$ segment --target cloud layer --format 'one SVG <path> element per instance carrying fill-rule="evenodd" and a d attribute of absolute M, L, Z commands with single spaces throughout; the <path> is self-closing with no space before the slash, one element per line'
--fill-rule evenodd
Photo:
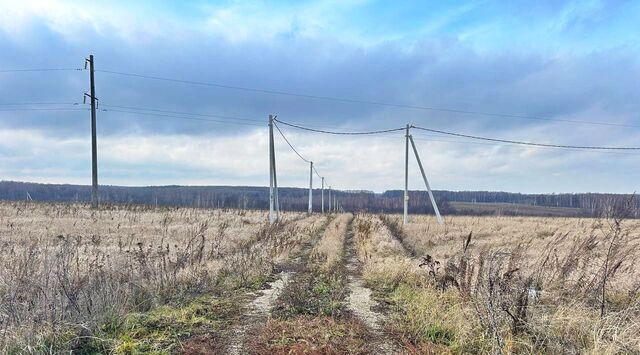
<path fill-rule="evenodd" d="M 562 144 L 640 146 L 640 65 L 638 32 L 631 29 L 640 17 L 640 6 L 632 3 L 539 2 L 505 6 L 491 3 L 434 5 L 395 5 L 369 1 L 312 2 L 283 5 L 225 2 L 213 5 L 190 1 L 174 7 L 159 7 L 143 1 L 135 4 L 102 2 L 90 6 L 70 1 L 0 1 L 4 10 L 0 16 L 0 69 L 25 68 L 80 68 L 87 53 L 95 54 L 97 69 L 135 73 L 297 93 L 460 110 L 512 114 L 564 120 L 605 122 L 616 125 L 594 125 L 322 100 L 97 73 L 97 94 L 100 98 L 99 133 L 101 183 L 136 185 L 171 184 L 267 184 L 266 117 L 275 112 L 282 120 L 335 129 L 373 129 L 402 126 L 408 122 L 438 129 L 511 139 Z M 458 190 L 479 189 L 536 192 L 602 191 L 631 192 L 638 189 L 640 154 L 614 154 L 495 145 L 415 132 L 433 187 Z M 4 179 L 89 183 L 89 115 L 84 105 L 10 106 L 0 106 L 0 173 Z M 282 127 L 302 154 L 315 161 L 319 169 L 337 188 L 382 190 L 402 187 L 403 135 L 361 138 L 321 136 Z M 0 73 L 0 103 L 43 102 L 80 102 L 89 85 L 87 71 L 34 73 Z M 281 184 L 305 187 L 309 169 L 280 141 L 277 148 Z M 263 122 L 230 120 L 226 123 L 179 119 L 177 114 L 155 112 L 159 116 L 125 113 L 114 105 L 232 117 Z M 22 108 L 73 108 L 79 111 L 5 111 Z M 411 177 L 414 188 L 422 188 L 416 166 Z M 215 120 L 211 116 L 190 116 Z"/>

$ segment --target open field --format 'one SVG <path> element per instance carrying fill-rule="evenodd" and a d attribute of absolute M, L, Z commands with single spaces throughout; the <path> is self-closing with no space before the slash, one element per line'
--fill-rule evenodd
<path fill-rule="evenodd" d="M 457 214 L 466 215 L 495 215 L 500 216 L 504 215 L 508 216 L 511 215 L 516 216 L 520 215 L 529 216 L 560 217 L 574 217 L 583 215 L 584 211 L 578 208 L 540 206 L 524 204 L 510 203 L 484 203 L 462 202 L 453 201 L 449 203 Z"/>
<path fill-rule="evenodd" d="M 640 273 L 636 261 L 640 256 L 640 220 L 624 219 L 623 209 L 616 210 L 609 218 L 595 219 L 537 217 L 447 217 L 445 226 L 438 225 L 432 216 L 411 216 L 411 223 L 404 227 L 398 215 L 344 214 L 331 215 L 284 213 L 279 223 L 269 226 L 266 212 L 259 211 L 111 206 L 94 211 L 83 205 L 40 204 L 0 202 L 0 353 L 79 353 L 234 354 L 527 353 L 640 353 Z"/>

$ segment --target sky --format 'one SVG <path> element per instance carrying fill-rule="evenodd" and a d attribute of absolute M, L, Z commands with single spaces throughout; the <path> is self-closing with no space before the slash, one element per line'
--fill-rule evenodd
<path fill-rule="evenodd" d="M 640 1 L 379 1 L 357 0 L 327 1 L 23 1 L 0 0 L 0 147 L 0 180 L 91 184 L 90 113 L 82 100 L 89 87 L 89 72 L 83 69 L 86 56 L 94 54 L 96 73 L 99 184 L 137 186 L 160 185 L 269 185 L 267 115 L 273 114 L 283 121 L 320 129 L 348 132 L 403 127 L 408 124 L 447 131 L 503 139 L 566 145 L 640 147 Z M 488 142 L 413 130 L 412 134 L 432 188 L 440 190 L 490 190 L 532 193 L 590 192 L 632 193 L 640 190 L 640 151 L 606 152 L 545 148 Z M 404 132 L 367 136 L 325 135 L 279 124 L 282 131 L 302 156 L 312 161 L 332 188 L 379 191 L 404 188 Z M 276 130 L 275 145 L 279 186 L 307 187 L 310 167 L 291 150 Z M 410 189 L 425 189 L 415 158 L 409 156 Z M 7 70 L 36 68 L 69 70 L 38 72 L 11 72 Z M 113 72 L 177 79 L 182 81 L 157 80 Z"/>

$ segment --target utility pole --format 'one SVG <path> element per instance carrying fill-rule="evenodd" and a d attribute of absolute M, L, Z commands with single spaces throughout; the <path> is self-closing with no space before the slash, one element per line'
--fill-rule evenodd
<path fill-rule="evenodd" d="M 311 214 L 312 212 L 312 201 L 313 181 L 313 163 L 311 160 L 310 165 L 310 176 L 309 195 L 308 210 L 308 214 Z"/>
<path fill-rule="evenodd" d="M 336 193 L 334 191 L 334 197 L 333 204 L 334 212 L 338 212 L 336 197 Z"/>
<path fill-rule="evenodd" d="M 435 200 L 424 170 L 421 161 L 416 147 L 412 136 L 409 136 L 410 141 L 416 158 L 418 164 L 424 181 L 435 213 L 439 224 L 445 224 L 441 216 Z"/>
<path fill-rule="evenodd" d="M 324 207 L 324 177 L 321 177 L 322 184 L 321 187 L 321 211 L 324 215 L 325 210 Z"/>
<path fill-rule="evenodd" d="M 409 133 L 410 125 L 408 124 L 406 125 L 405 144 L 405 174 L 404 197 L 404 207 L 403 224 L 408 224 L 408 204 L 409 200 L 408 191 L 408 165 L 409 143 Z"/>
<path fill-rule="evenodd" d="M 328 212 L 331 213 L 332 213 L 332 207 L 331 190 L 331 186 L 329 186 L 328 189 Z"/>
<path fill-rule="evenodd" d="M 269 148 L 270 182 L 270 198 L 269 221 L 271 225 L 278 219 L 279 213 L 278 193 L 277 186 L 277 178 L 276 169 L 275 152 L 273 134 L 273 124 L 274 116 L 270 114 L 269 117 Z"/>
<path fill-rule="evenodd" d="M 93 209 L 98 208 L 98 189 L 97 144 L 96 110 L 96 101 L 94 69 L 94 56 L 90 55 L 88 59 L 85 59 L 85 70 L 87 63 L 89 64 L 90 78 L 90 93 L 88 96 L 85 92 L 85 97 L 90 96 L 91 112 L 91 134 L 92 142 L 91 140 L 92 150 L 92 183 L 91 206 Z"/>

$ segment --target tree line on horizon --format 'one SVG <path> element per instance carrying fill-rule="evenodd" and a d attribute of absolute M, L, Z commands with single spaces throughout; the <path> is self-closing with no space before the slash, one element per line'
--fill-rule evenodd
<path fill-rule="evenodd" d="M 269 188 L 252 186 L 172 186 L 131 187 L 117 186 L 100 186 L 100 199 L 101 203 L 126 204 L 139 204 L 165 206 L 180 206 L 209 208 L 269 209 Z M 463 211 L 455 207 L 457 202 L 473 203 L 484 204 L 510 204 L 556 208 L 553 215 L 580 216 L 599 216 L 617 200 L 635 197 L 629 194 L 591 193 L 535 194 L 487 191 L 457 191 L 435 190 L 434 194 L 440 210 L 444 214 L 494 214 L 498 211 L 483 209 L 475 210 L 466 207 Z M 47 184 L 9 181 L 0 181 L 0 200 L 22 200 L 31 199 L 35 201 L 54 202 L 88 202 L 91 198 L 91 187 L 83 185 Z M 403 190 L 391 190 L 380 193 L 368 191 L 333 191 L 332 196 L 336 196 L 342 209 L 353 212 L 364 211 L 372 213 L 403 213 Z M 308 189 L 281 187 L 279 191 L 280 208 L 285 211 L 308 211 Z M 422 214 L 434 214 L 426 191 L 410 191 L 409 209 L 411 213 Z M 314 189 L 313 202 L 314 211 L 321 211 L 321 189 Z M 531 210 L 522 210 L 501 208 L 499 214 L 530 214 Z M 328 200 L 329 192 L 325 188 L 325 209 L 328 209 Z M 640 200 L 635 198 L 636 214 L 640 207 Z M 544 209 L 538 209 L 537 214 L 544 214 Z"/>

